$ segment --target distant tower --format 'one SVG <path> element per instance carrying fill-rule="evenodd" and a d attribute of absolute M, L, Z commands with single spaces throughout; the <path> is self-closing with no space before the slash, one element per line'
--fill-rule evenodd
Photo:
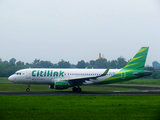
<path fill-rule="evenodd" d="M 99 53 L 99 59 L 101 59 L 101 53 Z"/>
<path fill-rule="evenodd" d="M 102 56 L 102 59 L 104 59 L 104 53 Z"/>

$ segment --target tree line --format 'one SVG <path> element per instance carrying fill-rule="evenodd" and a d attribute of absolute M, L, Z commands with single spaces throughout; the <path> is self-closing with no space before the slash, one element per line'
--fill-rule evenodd
<path fill-rule="evenodd" d="M 8 61 L 2 61 L 1 57 L 0 60 L 0 77 L 7 77 L 9 76 L 18 70 L 26 68 L 86 68 L 87 66 L 88 70 L 90 68 L 109 68 L 107 67 L 111 66 L 111 68 L 116 69 L 122 68 L 126 65 L 127 65 L 130 60 L 126 61 L 126 59 L 122 57 L 120 57 L 115 60 L 110 60 L 112 61 L 105 59 L 101 59 L 91 60 L 88 62 L 86 62 L 83 60 L 78 61 L 77 64 L 72 64 L 68 61 L 64 61 L 63 59 L 57 63 L 53 63 L 49 61 L 39 60 L 41 59 L 36 59 L 31 63 L 25 63 L 21 61 L 16 61 L 16 59 L 14 58 L 12 58 Z M 155 68 L 148 66 L 144 68 L 147 70 L 154 71 L 155 71 L 150 77 L 150 78 L 154 78 L 156 79 L 160 78 L 160 72 L 158 72 L 153 69 Z"/>

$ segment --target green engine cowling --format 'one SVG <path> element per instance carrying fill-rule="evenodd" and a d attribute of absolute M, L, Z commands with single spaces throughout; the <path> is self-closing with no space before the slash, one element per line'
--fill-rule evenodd
<path fill-rule="evenodd" d="M 52 89 L 67 89 L 68 87 L 68 82 L 66 81 L 55 81 L 55 83 L 51 85 L 49 85 L 49 88 Z"/>

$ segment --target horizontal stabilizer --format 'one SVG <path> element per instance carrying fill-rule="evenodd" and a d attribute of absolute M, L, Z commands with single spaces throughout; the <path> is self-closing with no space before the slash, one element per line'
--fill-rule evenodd
<path fill-rule="evenodd" d="M 150 71 L 148 72 L 143 72 L 137 73 L 133 73 L 134 76 L 145 76 L 150 75 L 154 72 Z"/>

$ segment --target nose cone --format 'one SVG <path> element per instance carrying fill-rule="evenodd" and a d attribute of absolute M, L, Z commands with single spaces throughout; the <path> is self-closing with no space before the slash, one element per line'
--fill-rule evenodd
<path fill-rule="evenodd" d="M 13 82 L 13 76 L 9 76 L 8 79 L 9 81 Z"/>

